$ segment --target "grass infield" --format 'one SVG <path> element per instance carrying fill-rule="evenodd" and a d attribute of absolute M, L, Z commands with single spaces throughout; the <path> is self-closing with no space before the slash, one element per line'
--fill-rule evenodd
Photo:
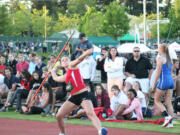
<path fill-rule="evenodd" d="M 174 128 L 162 128 L 161 125 L 150 124 L 144 123 L 125 123 L 107 122 L 102 122 L 102 124 L 104 127 L 117 128 L 125 129 L 136 130 L 148 131 L 159 132 L 171 133 L 176 134 L 180 134 L 180 121 L 176 121 L 174 125 Z M 0 112 L 0 118 L 20 119 L 23 120 L 41 121 L 48 122 L 56 122 L 56 119 L 53 117 L 48 116 L 44 117 L 40 115 L 25 115 L 13 112 Z M 65 121 L 67 124 L 82 125 L 92 126 L 91 122 L 83 120 L 76 119 L 72 119 L 70 120 L 65 120 Z M 160 117 L 156 117 L 152 119 L 147 119 L 150 120 L 154 120 L 162 118 Z"/>

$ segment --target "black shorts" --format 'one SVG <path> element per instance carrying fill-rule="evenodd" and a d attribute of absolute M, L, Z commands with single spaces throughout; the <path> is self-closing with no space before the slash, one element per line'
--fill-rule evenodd
<path fill-rule="evenodd" d="M 82 103 L 82 101 L 86 100 L 90 100 L 89 96 L 88 95 L 88 91 L 84 91 L 86 92 L 83 92 L 79 94 L 71 96 L 68 100 L 69 101 L 78 106 Z"/>

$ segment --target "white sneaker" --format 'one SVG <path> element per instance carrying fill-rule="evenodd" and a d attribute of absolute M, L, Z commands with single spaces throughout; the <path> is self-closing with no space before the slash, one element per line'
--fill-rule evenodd
<path fill-rule="evenodd" d="M 66 135 L 68 134 L 60 133 L 58 134 L 61 135 Z"/>
<path fill-rule="evenodd" d="M 170 123 L 165 127 L 168 128 L 173 128 L 173 123 L 172 122 Z"/>
<path fill-rule="evenodd" d="M 172 123 L 173 117 L 169 115 L 170 116 L 166 116 L 163 124 L 162 127 L 164 127 L 168 126 L 171 121 Z"/>

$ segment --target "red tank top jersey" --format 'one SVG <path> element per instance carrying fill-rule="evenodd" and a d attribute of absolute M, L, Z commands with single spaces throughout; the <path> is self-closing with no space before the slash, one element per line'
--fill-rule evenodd
<path fill-rule="evenodd" d="M 66 78 L 65 82 L 67 85 L 70 80 L 71 85 L 75 88 L 70 92 L 70 96 L 71 95 L 81 90 L 82 89 L 84 89 L 86 87 L 83 79 L 80 73 L 79 69 L 68 69 L 66 73 Z"/>

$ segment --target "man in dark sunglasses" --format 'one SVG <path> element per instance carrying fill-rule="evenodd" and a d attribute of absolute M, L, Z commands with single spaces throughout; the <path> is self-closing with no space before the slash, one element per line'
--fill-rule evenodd
<path fill-rule="evenodd" d="M 125 74 L 127 77 L 126 81 L 125 82 L 125 91 L 128 91 L 131 87 L 135 81 L 138 81 L 140 84 L 142 92 L 144 93 L 146 97 L 148 97 L 149 85 L 149 80 L 153 71 L 153 69 L 152 65 L 149 60 L 149 59 L 142 56 L 140 52 L 140 48 L 138 47 L 134 47 L 133 50 L 133 57 L 128 60 L 125 67 Z"/>

